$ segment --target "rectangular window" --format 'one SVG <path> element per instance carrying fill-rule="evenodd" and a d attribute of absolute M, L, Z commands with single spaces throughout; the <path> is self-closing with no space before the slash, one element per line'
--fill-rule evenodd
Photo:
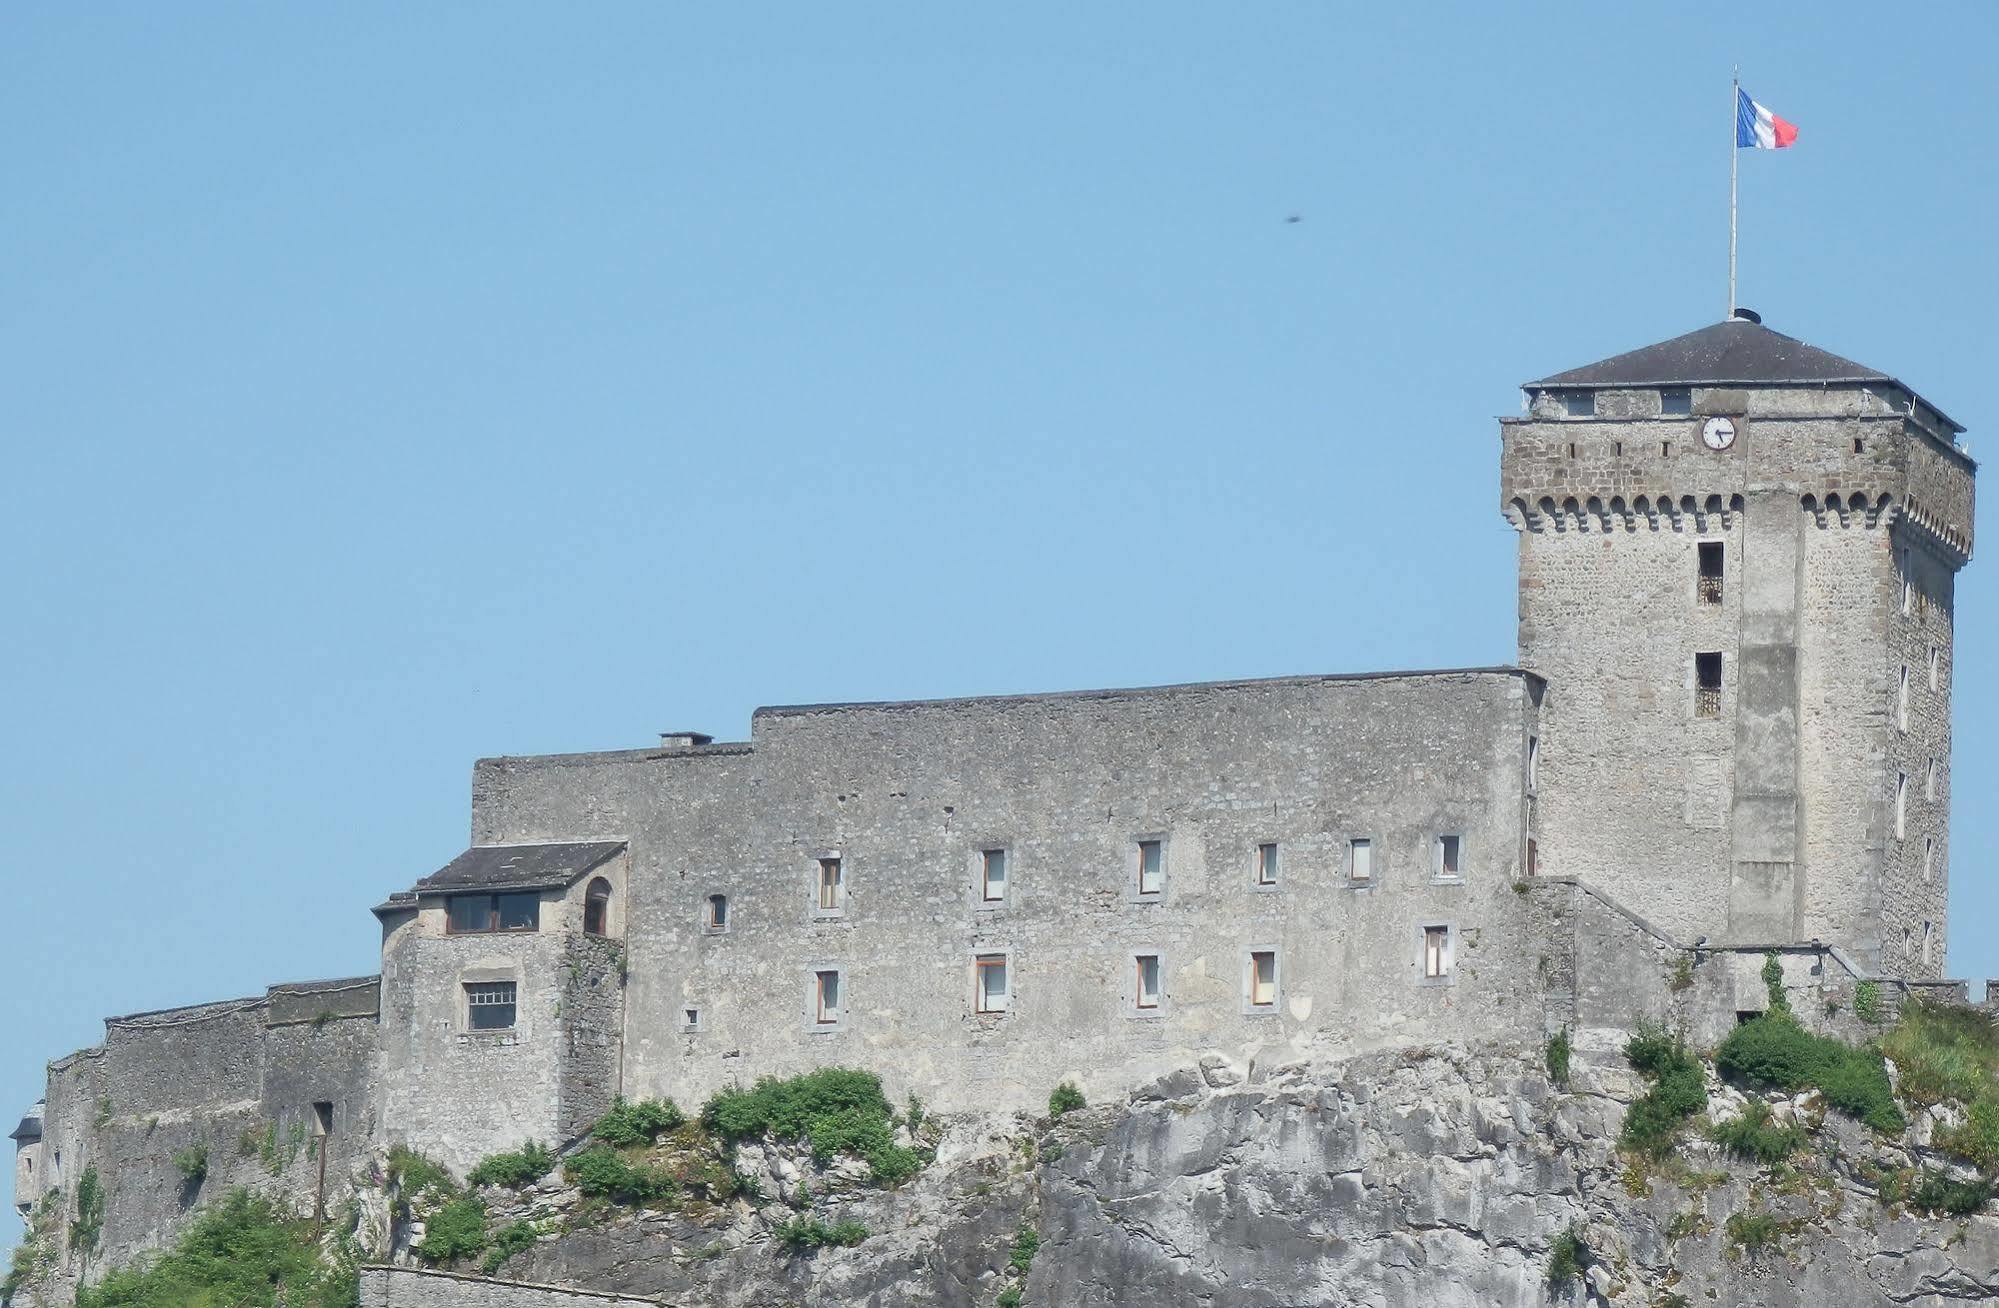
<path fill-rule="evenodd" d="M 1723 656 L 1718 652 L 1705 652 L 1695 654 L 1696 683 L 1695 687 L 1694 714 L 1696 718 L 1719 718 L 1721 711 Z"/>
<path fill-rule="evenodd" d="M 1563 397 L 1566 413 L 1572 417 L 1594 416 L 1597 411 L 1596 394 L 1592 391 L 1571 391 L 1565 393 Z"/>
<path fill-rule="evenodd" d="M 453 934 L 476 933 L 499 931 L 538 931 L 540 898 L 537 891 L 493 895 L 460 895 L 450 897 L 447 903 L 447 932 Z"/>
<path fill-rule="evenodd" d="M 1940 672 L 1940 650 L 1938 646 L 1932 644 L 1929 649 L 1928 664 L 1928 682 L 1930 690 L 1935 691 L 1939 688 Z"/>
<path fill-rule="evenodd" d="M 1161 976 L 1160 957 L 1155 954 L 1136 955 L 1135 1006 L 1140 1009 L 1155 1009 L 1159 1007 L 1161 994 Z"/>
<path fill-rule="evenodd" d="M 329 1101 L 319 1101 L 312 1104 L 314 1133 L 321 1138 L 331 1135 L 333 1128 L 333 1103 Z"/>
<path fill-rule="evenodd" d="M 1717 541 L 1699 542 L 1698 549 L 1698 602 L 1704 605 L 1717 605 L 1722 602 L 1724 577 L 1724 543 Z"/>
<path fill-rule="evenodd" d="M 1368 838 L 1354 838 L 1349 843 L 1349 876 L 1351 881 L 1357 883 L 1371 882 L 1373 874 L 1372 841 Z"/>
<path fill-rule="evenodd" d="M 1895 794 L 1895 814 L 1894 818 L 1895 834 L 1898 839 L 1904 838 L 1906 833 L 1906 799 L 1908 787 L 1908 778 L 1906 773 L 1898 773 Z"/>
<path fill-rule="evenodd" d="M 1137 891 L 1142 896 L 1160 895 L 1163 890 L 1163 841 L 1154 839 L 1138 841 L 1138 868 Z"/>
<path fill-rule="evenodd" d="M 1423 974 L 1426 979 L 1440 979 L 1450 976 L 1452 963 L 1449 927 L 1440 925 L 1424 927 Z"/>
<path fill-rule="evenodd" d="M 728 900 L 726 895 L 718 893 L 707 896 L 705 903 L 705 915 L 704 922 L 706 929 L 712 932 L 726 931 L 728 924 Z"/>
<path fill-rule="evenodd" d="M 465 987 L 469 1029 L 475 1031 L 511 1030 L 516 1024 L 517 982 L 495 982 L 467 983 Z"/>
<path fill-rule="evenodd" d="M 818 907 L 821 912 L 839 912 L 844 906 L 844 886 L 842 860 L 838 857 L 823 857 L 817 860 L 818 872 Z"/>
<path fill-rule="evenodd" d="M 1451 880 L 1462 879 L 1462 838 L 1457 835 L 1444 835 L 1437 838 L 1435 875 L 1440 879 Z"/>
<path fill-rule="evenodd" d="M 843 998 L 841 973 L 835 969 L 815 971 L 814 978 L 815 1023 L 823 1026 L 837 1024 L 841 1019 Z"/>
<path fill-rule="evenodd" d="M 1254 863 L 1254 883 L 1259 886 L 1267 887 L 1276 885 L 1278 881 L 1279 867 L 1279 851 L 1276 843 L 1263 843 L 1256 847 Z"/>
<path fill-rule="evenodd" d="M 1006 896 L 1007 874 L 1007 858 L 1005 849 L 996 848 L 982 851 L 980 856 L 981 868 L 981 899 L 988 903 L 1005 901 Z"/>
<path fill-rule="evenodd" d="M 1660 393 L 1660 409 L 1662 416 L 1687 416 L 1691 414 L 1691 390 L 1687 388 L 1664 389 Z"/>
<path fill-rule="evenodd" d="M 1906 732 L 1908 728 L 1909 698 L 1909 667 L 1902 665 L 1899 675 L 1897 695 L 1897 729 Z"/>
<path fill-rule="evenodd" d="M 983 1014 L 1002 1013 L 1008 1011 L 1010 999 L 1008 959 L 1002 954 L 978 955 L 975 960 L 975 1011 Z"/>
<path fill-rule="evenodd" d="M 702 1022 L 701 1010 L 697 1007 L 683 1008 L 682 1025 L 682 1030 L 686 1032 L 697 1032 L 701 1030 Z"/>
<path fill-rule="evenodd" d="M 1252 1007 L 1263 1008 L 1274 1007 L 1277 997 L 1277 956 L 1274 950 L 1259 950 L 1250 952 L 1249 963 L 1249 989 L 1248 1002 Z"/>

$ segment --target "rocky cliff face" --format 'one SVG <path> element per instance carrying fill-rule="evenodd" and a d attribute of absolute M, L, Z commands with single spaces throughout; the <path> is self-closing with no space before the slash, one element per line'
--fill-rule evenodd
<path fill-rule="evenodd" d="M 1771 1169 L 1729 1160 L 1703 1141 L 1664 1164 L 1635 1169 L 1615 1149 L 1624 1109 L 1643 1085 L 1622 1067 L 1578 1068 L 1569 1087 L 1552 1086 L 1536 1054 L 1447 1047 L 1363 1056 L 1336 1063 L 1238 1069 L 1216 1059 L 1135 1092 L 1127 1102 L 1082 1109 L 1053 1122 L 1021 1116 L 955 1118 L 924 1128 L 937 1159 L 902 1188 L 883 1191 L 778 1150 L 746 1149 L 738 1162 L 760 1180 L 766 1200 L 655 1214 L 589 1214 L 553 1179 L 527 1195 L 495 1201 L 494 1223 L 541 1218 L 552 1231 L 506 1264 L 501 1276 L 655 1296 L 685 1308 L 776 1308 L 780 1305 L 1035 1305 L 1364 1306 L 1368 1308 L 1524 1308 L 1562 1302 L 1657 1308 L 1669 1305 L 1947 1305 L 1999 1298 L 1999 1216 L 1925 1217 L 1897 1206 L 1870 1178 L 1927 1161 L 1914 1144 L 1887 1141 L 1807 1101 L 1771 1100 L 1777 1118 L 1809 1126 L 1811 1150 Z M 773 1233 L 800 1217 L 862 1223 L 871 1234 L 856 1246 L 791 1252 Z M 1581 1265 L 1575 1278 L 1549 1281 L 1559 1245 Z M 1743 1097 L 1715 1086 L 1715 1115 L 1740 1112 Z"/>

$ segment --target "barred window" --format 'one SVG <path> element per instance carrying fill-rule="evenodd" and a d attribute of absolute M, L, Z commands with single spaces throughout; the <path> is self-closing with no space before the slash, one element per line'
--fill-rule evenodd
<path fill-rule="evenodd" d="M 1699 542 L 1698 549 L 1698 577 L 1697 598 L 1702 605 L 1719 605 L 1723 598 L 1725 548 L 1722 541 Z"/>
<path fill-rule="evenodd" d="M 1723 656 L 1718 652 L 1704 652 L 1695 654 L 1696 682 L 1695 686 L 1694 713 L 1695 718 L 1717 718 L 1721 715 Z"/>
<path fill-rule="evenodd" d="M 469 1030 L 480 1031 L 512 1029 L 516 1025 L 517 997 L 517 982 L 494 982 L 467 983 L 464 988 L 466 994 Z"/>

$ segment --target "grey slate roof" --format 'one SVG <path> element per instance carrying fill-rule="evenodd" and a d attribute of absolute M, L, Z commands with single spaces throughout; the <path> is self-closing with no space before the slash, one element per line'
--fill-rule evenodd
<path fill-rule="evenodd" d="M 10 1138 L 18 1142 L 32 1142 L 41 1140 L 43 1136 L 43 1122 L 39 1111 L 31 1110 L 15 1129 Z"/>
<path fill-rule="evenodd" d="M 1583 387 L 1646 386 L 1676 383 L 1714 384 L 1851 383 L 1892 382 L 1890 375 L 1825 351 L 1755 323 L 1733 319 L 1527 384 L 1531 387 Z"/>
<path fill-rule="evenodd" d="M 466 850 L 441 869 L 417 882 L 415 889 L 418 894 L 468 890 L 536 889 L 568 885 L 627 847 L 623 841 L 475 846 Z"/>
<path fill-rule="evenodd" d="M 1526 389 L 1633 387 L 1679 385 L 1891 384 L 1914 395 L 1914 390 L 1891 375 L 1831 353 L 1758 324 L 1737 317 L 1663 341 L 1525 384 Z M 1956 431 L 1964 430 L 1932 406 L 1928 406 Z"/>

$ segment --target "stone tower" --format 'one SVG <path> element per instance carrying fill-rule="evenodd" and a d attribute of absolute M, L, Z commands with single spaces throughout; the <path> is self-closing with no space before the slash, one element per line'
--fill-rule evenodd
<path fill-rule="evenodd" d="M 1743 310 L 1732 320 L 1525 385 L 1527 416 L 1502 420 L 1502 506 L 1519 532 L 1519 661 L 1550 680 L 1534 771 L 1533 840 L 1540 875 L 1581 877 L 1684 941 L 1753 945 L 1823 941 L 1888 974 L 1938 977 L 1944 968 L 1954 579 L 1971 554 L 1974 463 L 1956 442 L 1960 427 L 1893 377 L 1775 332 Z"/>

